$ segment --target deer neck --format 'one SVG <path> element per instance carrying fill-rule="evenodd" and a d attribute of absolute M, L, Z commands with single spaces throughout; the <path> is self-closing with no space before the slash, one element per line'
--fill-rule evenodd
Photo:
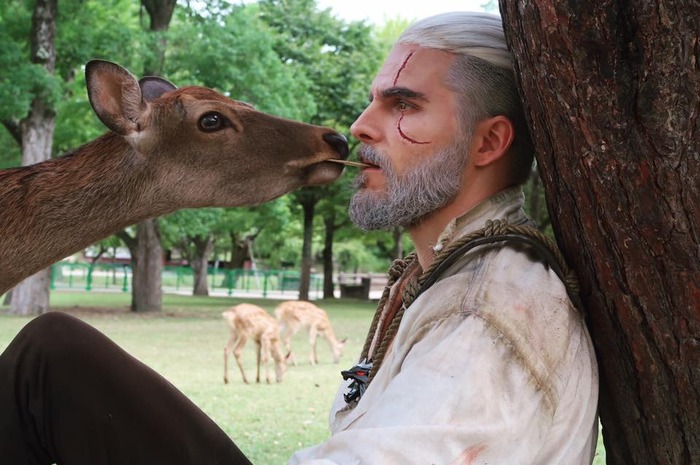
<path fill-rule="evenodd" d="M 158 198 L 158 191 L 154 173 L 144 157 L 134 151 L 122 137 L 109 133 L 77 149 L 68 155 L 37 164 L 0 172 L 0 219 L 7 234 L 0 243 L 0 265 L 3 270 L 0 293 L 13 284 L 16 275 L 22 275 L 30 268 L 34 272 L 86 247 L 92 243 L 131 224 L 165 213 L 167 209 Z"/>

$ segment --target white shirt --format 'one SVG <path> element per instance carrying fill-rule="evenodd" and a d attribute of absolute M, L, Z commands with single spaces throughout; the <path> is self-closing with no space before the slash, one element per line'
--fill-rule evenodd
<path fill-rule="evenodd" d="M 567 297 L 565 287 L 554 272 L 519 248 L 500 245 L 478 248 L 468 253 L 407 309 L 394 340 L 374 380 L 354 409 L 336 414 L 345 405 L 342 394 L 347 391 L 347 383 L 342 384 L 330 415 L 332 436 L 322 444 L 298 452 L 289 460 L 291 465 L 415 464 L 436 465 L 520 465 L 591 465 L 597 441 L 598 374 L 593 348 L 583 319 Z M 449 225 L 440 239 L 447 242 L 482 227 L 487 219 L 504 219 L 515 225 L 528 221 L 522 209 L 523 195 L 518 187 L 498 193 Z"/>

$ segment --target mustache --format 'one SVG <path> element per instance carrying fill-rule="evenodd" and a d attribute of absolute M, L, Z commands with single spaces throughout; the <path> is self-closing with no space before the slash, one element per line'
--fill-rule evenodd
<path fill-rule="evenodd" d="M 386 169 L 391 168 L 387 156 L 381 153 L 372 147 L 368 145 L 362 144 L 358 150 L 358 155 L 360 159 L 367 163 L 379 166 L 382 169 Z"/>

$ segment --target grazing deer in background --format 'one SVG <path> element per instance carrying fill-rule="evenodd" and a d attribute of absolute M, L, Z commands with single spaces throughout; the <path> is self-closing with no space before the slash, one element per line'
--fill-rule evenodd
<path fill-rule="evenodd" d="M 336 180 L 343 168 L 325 160 L 347 158 L 348 148 L 344 137 L 331 129 L 278 118 L 255 110 L 250 105 L 232 100 L 210 89 L 199 87 L 177 88 L 166 80 L 149 76 L 138 81 L 127 70 L 113 63 L 95 60 L 85 66 L 88 95 L 94 111 L 110 132 L 64 156 L 33 165 L 0 171 L 0 295 L 23 279 L 53 263 L 129 225 L 183 208 L 243 206 L 265 202 L 302 186 L 323 184 Z"/>
<path fill-rule="evenodd" d="M 281 382 L 283 374 L 286 369 L 285 361 L 280 349 L 279 328 L 277 321 L 261 307 L 251 304 L 244 303 L 233 307 L 221 314 L 227 322 L 230 330 L 231 336 L 224 350 L 224 383 L 228 383 L 228 360 L 229 352 L 233 352 L 244 382 L 249 384 L 241 360 L 241 353 L 248 340 L 251 339 L 255 342 L 257 351 L 257 368 L 256 383 L 260 383 L 260 370 L 261 360 L 265 367 L 266 381 L 270 383 L 268 364 L 270 356 L 275 360 L 276 381 Z"/>
<path fill-rule="evenodd" d="M 296 362 L 291 350 L 291 338 L 302 328 L 307 328 L 310 347 L 310 363 L 313 365 L 318 363 L 316 348 L 316 342 L 319 335 L 327 339 L 333 354 L 333 362 L 338 364 L 346 339 L 339 341 L 336 337 L 327 314 L 324 310 L 309 302 L 303 301 L 287 301 L 278 305 L 275 310 L 275 316 L 280 324 L 282 339 L 288 352 L 287 359 L 296 366 Z"/>

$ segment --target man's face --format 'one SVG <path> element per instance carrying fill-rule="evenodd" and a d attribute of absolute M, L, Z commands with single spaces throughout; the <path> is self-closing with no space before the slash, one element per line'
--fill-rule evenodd
<path fill-rule="evenodd" d="M 449 203 L 459 191 L 469 143 L 462 133 L 457 116 L 457 96 L 444 84 L 453 56 L 440 50 L 422 48 L 411 44 L 399 44 L 394 47 L 373 83 L 370 96 L 371 103 L 353 125 L 351 129 L 354 136 L 363 143 L 360 153 L 360 158 L 378 167 L 364 169 L 355 181 L 357 191 L 350 204 L 350 217 L 362 229 L 384 229 L 399 225 L 404 226 L 414 225 L 431 212 Z"/>

